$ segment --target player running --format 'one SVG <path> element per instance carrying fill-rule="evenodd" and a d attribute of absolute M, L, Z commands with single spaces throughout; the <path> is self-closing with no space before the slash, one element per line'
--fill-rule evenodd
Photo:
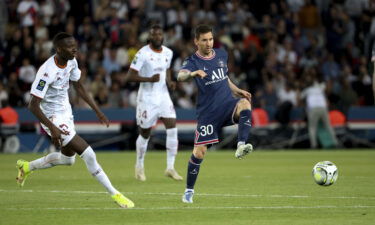
<path fill-rule="evenodd" d="M 27 177 L 35 170 L 48 168 L 59 165 L 74 165 L 76 153 L 78 153 L 85 163 L 89 172 L 103 185 L 116 203 L 121 207 L 126 208 L 130 208 L 134 207 L 134 203 L 123 195 L 113 187 L 108 177 L 96 160 L 96 154 L 86 141 L 76 134 L 74 126 L 72 111 L 68 96 L 69 82 L 71 81 L 76 91 L 90 106 L 95 112 L 100 121 L 108 127 L 109 121 L 86 91 L 80 81 L 81 72 L 75 57 L 77 50 L 77 45 L 75 39 L 70 34 L 64 33 L 58 33 L 53 40 L 53 44 L 57 54 L 50 57 L 39 69 L 31 88 L 31 99 L 29 105 L 30 110 L 40 121 L 43 128 L 51 137 L 52 141 L 56 147 L 61 148 L 61 152 L 55 152 L 30 162 L 23 160 L 18 160 L 16 165 L 18 170 L 17 182 L 22 188 Z"/>
<path fill-rule="evenodd" d="M 206 25 L 199 25 L 195 30 L 195 37 L 194 42 L 198 49 L 196 53 L 187 58 L 184 62 L 181 69 L 178 74 L 178 81 L 186 81 L 193 77 L 198 87 L 197 118 L 198 122 L 195 135 L 194 149 L 188 164 L 186 189 L 181 201 L 185 203 L 193 203 L 194 186 L 198 175 L 200 166 L 207 150 L 207 146 L 219 142 L 218 135 L 219 130 L 223 127 L 238 123 L 238 142 L 235 157 L 240 159 L 253 150 L 252 144 L 246 143 L 250 131 L 251 121 L 251 106 L 250 102 L 251 94 L 248 92 L 240 89 L 233 84 L 228 77 L 228 69 L 227 65 L 228 57 L 227 52 L 221 49 L 213 49 L 213 37 L 212 28 Z M 236 98 L 232 95 L 240 97 Z"/>
<path fill-rule="evenodd" d="M 178 135 L 176 125 L 176 113 L 168 91 L 167 85 L 174 91 L 176 83 L 172 81 L 170 67 L 173 54 L 172 50 L 162 45 L 163 41 L 163 29 L 158 25 L 153 25 L 149 32 L 149 44 L 140 49 L 136 55 L 130 66 L 127 81 L 140 82 L 140 86 L 138 91 L 136 115 L 137 123 L 140 133 L 136 141 L 136 153 L 135 178 L 141 181 L 146 181 L 144 169 L 144 161 L 150 136 L 152 126 L 154 126 L 159 118 L 163 122 L 166 130 L 167 167 L 165 171 L 165 175 L 175 180 L 181 180 L 183 179 L 177 172 L 174 167 L 175 159 L 177 154 L 178 142 Z"/>

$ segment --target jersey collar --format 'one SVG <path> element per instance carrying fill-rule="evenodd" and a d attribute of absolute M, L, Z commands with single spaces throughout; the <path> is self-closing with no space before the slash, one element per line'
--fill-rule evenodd
<path fill-rule="evenodd" d="M 68 63 L 65 64 L 67 65 L 59 65 L 56 59 L 56 55 L 53 57 L 54 59 L 55 64 L 58 68 L 62 69 L 66 68 Z"/>
<path fill-rule="evenodd" d="M 216 55 L 216 53 L 214 49 L 212 49 L 213 53 L 210 57 L 207 57 L 201 56 L 198 52 L 197 50 L 196 53 L 195 53 L 197 57 L 199 57 L 201 59 L 205 60 L 209 60 L 213 59 Z"/>
<path fill-rule="evenodd" d="M 151 44 L 149 44 L 149 47 L 153 52 L 160 53 L 163 51 L 163 47 L 161 45 L 161 49 L 159 50 L 152 48 Z"/>

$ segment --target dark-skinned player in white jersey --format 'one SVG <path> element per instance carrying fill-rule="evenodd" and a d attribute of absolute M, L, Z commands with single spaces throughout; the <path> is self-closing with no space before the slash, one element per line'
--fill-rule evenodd
<path fill-rule="evenodd" d="M 77 51 L 77 45 L 75 39 L 70 34 L 64 33 L 59 33 L 54 37 L 53 42 L 56 53 L 47 60 L 39 69 L 31 88 L 31 99 L 29 103 L 29 109 L 39 120 L 43 128 L 51 137 L 52 141 L 57 148 L 62 151 L 50 153 L 43 157 L 30 162 L 23 160 L 18 160 L 16 165 L 18 170 L 17 182 L 22 188 L 26 179 L 34 170 L 45 169 L 60 165 L 74 165 L 76 153 L 82 158 L 86 165 L 88 170 L 97 181 L 102 184 L 115 202 L 121 207 L 126 208 L 130 208 L 134 207 L 134 203 L 123 195 L 113 187 L 109 179 L 104 171 L 97 161 L 95 153 L 88 143 L 77 134 L 74 127 L 73 116 L 68 94 L 69 84 L 71 82 L 76 91 L 95 112 L 101 123 L 109 127 L 109 122 L 107 118 L 100 109 L 84 88 L 80 80 L 81 72 L 75 58 Z"/>

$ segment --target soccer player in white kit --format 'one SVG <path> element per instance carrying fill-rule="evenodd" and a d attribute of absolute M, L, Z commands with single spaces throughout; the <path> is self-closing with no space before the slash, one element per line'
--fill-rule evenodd
<path fill-rule="evenodd" d="M 135 178 L 141 181 L 145 181 L 146 177 L 144 171 L 144 160 L 152 126 L 154 126 L 159 118 L 163 122 L 166 128 L 167 167 L 165 171 L 165 175 L 175 180 L 181 180 L 183 179 L 177 172 L 174 167 L 175 158 L 177 153 L 178 143 L 176 123 L 176 113 L 168 91 L 167 85 L 173 90 L 177 84 L 171 78 L 171 72 L 170 67 L 173 54 L 172 50 L 162 45 L 163 41 L 163 29 L 158 25 L 153 25 L 149 32 L 149 44 L 141 48 L 137 53 L 130 66 L 127 81 L 140 82 L 137 99 L 136 119 L 140 134 L 136 141 L 136 149 L 137 155 L 135 169 Z"/>
<path fill-rule="evenodd" d="M 72 82 L 73 86 L 77 92 L 90 106 L 95 112 L 100 121 L 108 127 L 109 121 L 93 100 L 88 94 L 80 81 L 81 72 L 75 57 L 77 50 L 77 45 L 75 40 L 70 34 L 64 33 L 59 33 L 54 37 L 53 42 L 56 54 L 50 57 L 39 69 L 31 88 L 31 99 L 29 105 L 30 110 L 40 121 L 43 128 L 51 137 L 52 141 L 57 148 L 61 148 L 61 152 L 53 152 L 43 157 L 30 162 L 23 160 L 18 160 L 16 165 L 18 170 L 17 183 L 22 187 L 27 177 L 33 170 L 44 169 L 59 165 L 74 165 L 76 153 L 84 160 L 88 170 L 106 189 L 116 203 L 121 207 L 126 208 L 130 208 L 134 207 L 134 203 L 123 195 L 113 187 L 108 177 L 96 160 L 96 154 L 86 141 L 76 134 L 74 126 L 72 111 L 68 95 L 69 83 Z"/>

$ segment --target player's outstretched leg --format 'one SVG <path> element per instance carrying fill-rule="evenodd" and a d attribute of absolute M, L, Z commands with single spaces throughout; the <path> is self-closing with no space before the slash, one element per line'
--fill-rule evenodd
<path fill-rule="evenodd" d="M 241 159 L 246 155 L 249 153 L 253 151 L 253 146 L 249 143 L 246 144 L 250 132 L 251 124 L 251 108 L 250 103 L 247 99 L 242 99 L 238 102 L 237 107 L 238 112 L 239 110 L 238 127 L 238 140 L 237 149 L 235 153 L 235 157 Z"/>
<path fill-rule="evenodd" d="M 53 167 L 59 165 L 73 165 L 75 161 L 75 155 L 71 156 L 67 156 L 63 154 L 60 152 L 54 152 L 45 156 L 30 162 L 23 160 L 18 160 L 17 163 L 18 175 L 16 179 L 18 184 L 22 187 L 24 184 L 26 179 L 31 172 L 35 170 L 41 169 L 45 169 Z"/>
<path fill-rule="evenodd" d="M 167 136 L 166 140 L 167 156 L 167 169 L 165 170 L 165 174 L 166 176 L 178 181 L 183 180 L 182 176 L 180 176 L 176 170 L 175 171 L 174 165 L 178 147 L 177 128 L 171 128 L 166 130 Z"/>
<path fill-rule="evenodd" d="M 144 161 L 147 149 L 149 139 L 150 138 L 146 139 L 140 135 L 139 135 L 136 141 L 136 155 L 135 176 L 136 179 L 142 181 L 146 181 L 146 178 L 144 170 Z"/>
<path fill-rule="evenodd" d="M 86 165 L 88 170 L 98 181 L 100 183 L 105 187 L 108 192 L 112 197 L 113 200 L 121 207 L 126 208 L 130 208 L 134 207 L 134 203 L 129 199 L 124 196 L 118 191 L 113 187 L 108 177 L 96 160 L 96 155 L 92 148 L 89 145 L 84 152 L 80 156 L 84 161 Z"/>

